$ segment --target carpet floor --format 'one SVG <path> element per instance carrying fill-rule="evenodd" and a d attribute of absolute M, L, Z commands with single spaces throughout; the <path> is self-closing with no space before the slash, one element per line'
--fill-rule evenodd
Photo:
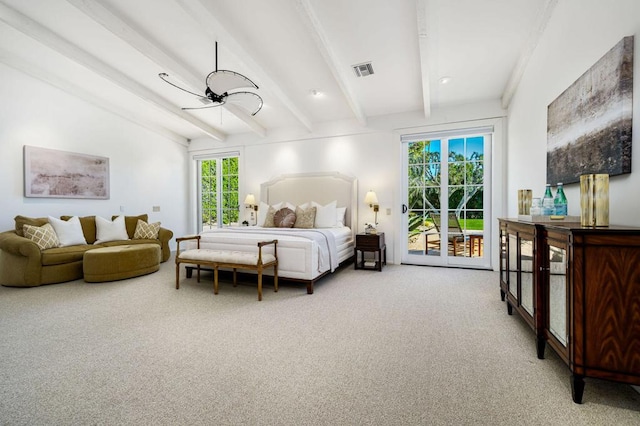
<path fill-rule="evenodd" d="M 390 265 L 381 272 L 354 270 L 351 265 L 318 282 L 313 295 L 307 295 L 304 286 L 282 283 L 277 294 L 266 284 L 262 303 L 257 301 L 256 287 L 248 280 L 235 288 L 223 279 L 218 296 L 213 294 L 210 273 L 199 283 L 182 275 L 180 291 L 175 289 L 175 266 L 170 259 L 155 273 L 134 279 L 91 285 L 81 280 L 35 288 L 0 288 L 0 425 L 167 424 L 216 425 L 640 425 L 640 395 L 628 385 L 587 378 L 583 405 L 572 403 L 568 368 L 548 347 L 546 360 L 537 359 L 533 332 L 517 315 L 509 316 L 499 296 L 498 273 L 486 271 Z"/>

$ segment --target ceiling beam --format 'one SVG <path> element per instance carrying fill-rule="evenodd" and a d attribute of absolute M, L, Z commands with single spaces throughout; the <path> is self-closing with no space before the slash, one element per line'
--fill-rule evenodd
<path fill-rule="evenodd" d="M 538 15 L 524 47 L 512 72 L 502 95 L 502 108 L 507 109 L 515 93 L 530 59 L 534 52 L 550 18 L 559 0 L 544 0 L 544 5 L 542 6 L 541 11 Z"/>
<path fill-rule="evenodd" d="M 416 0 L 418 38 L 419 48 L 419 53 L 421 68 L 422 89 L 424 117 L 429 118 L 431 114 L 430 83 L 428 38 L 427 11 L 427 0 Z"/>
<path fill-rule="evenodd" d="M 183 146 L 189 146 L 189 139 L 154 123 L 136 114 L 129 111 L 124 111 L 115 105 L 95 96 L 84 89 L 66 80 L 60 78 L 38 66 L 14 55 L 8 52 L 0 50 L 0 62 L 15 69 L 61 90 L 71 95 L 84 100 L 95 106 L 105 110 L 133 123 L 146 128 Z"/>
<path fill-rule="evenodd" d="M 309 1 L 310 0 L 296 0 L 297 9 L 304 22 L 329 68 L 355 116 L 360 124 L 365 125 L 367 120 L 357 99 L 351 86 L 348 82 L 346 71 L 350 67 L 345 67 L 338 59 L 325 33 L 324 28 L 317 17 Z"/>
<path fill-rule="evenodd" d="M 106 7 L 99 0 L 66 0 L 71 4 L 109 31 L 168 72 L 172 77 L 182 81 L 194 88 L 201 88 L 204 77 L 200 76 L 188 69 L 176 58 L 167 53 L 155 43 L 151 41 L 120 15 Z M 266 136 L 266 130 L 247 114 L 241 116 L 234 113 L 232 109 L 225 108 L 244 122 L 254 131 L 262 136 Z"/>
<path fill-rule="evenodd" d="M 222 23 L 213 15 L 209 9 L 202 4 L 200 0 L 175 0 L 191 18 L 197 22 L 200 26 L 212 39 L 220 41 L 233 56 L 235 60 L 243 65 L 246 69 L 250 69 L 255 80 L 260 81 L 262 87 L 268 87 L 268 91 L 274 95 L 293 115 L 308 131 L 312 131 L 312 123 L 310 119 L 286 93 L 281 84 L 277 83 L 275 79 L 260 65 L 253 59 L 254 55 L 249 47 L 241 42 L 230 34 Z"/>
<path fill-rule="evenodd" d="M 191 116 L 168 102 L 150 90 L 142 86 L 130 78 L 79 47 L 71 43 L 37 22 L 0 2 L 0 20 L 17 30 L 73 61 L 96 73 L 154 106 L 172 114 L 185 121 L 212 137 L 221 141 L 226 138 L 226 134 Z"/>

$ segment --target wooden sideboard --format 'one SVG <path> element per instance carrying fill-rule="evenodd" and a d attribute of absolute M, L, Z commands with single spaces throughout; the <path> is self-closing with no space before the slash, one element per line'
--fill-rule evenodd
<path fill-rule="evenodd" d="M 535 332 L 538 358 L 543 359 L 546 346 L 551 347 L 568 366 L 571 372 L 572 399 L 577 403 L 582 403 L 585 377 L 604 379 L 640 386 L 640 228 L 613 226 L 601 228 L 582 227 L 578 224 L 533 223 L 509 219 L 500 219 L 500 291 L 502 300 L 506 300 L 508 313 L 518 312 Z"/>

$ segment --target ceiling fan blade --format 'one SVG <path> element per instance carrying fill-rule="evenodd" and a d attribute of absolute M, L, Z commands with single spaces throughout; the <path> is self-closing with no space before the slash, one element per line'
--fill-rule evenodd
<path fill-rule="evenodd" d="M 198 94 L 185 89 L 177 85 L 169 80 L 169 75 L 165 73 L 161 73 L 157 75 L 162 79 L 162 80 L 171 85 L 185 92 L 189 93 L 198 97 L 202 97 L 202 94 Z"/>
<path fill-rule="evenodd" d="M 211 108 L 222 106 L 224 103 L 225 105 L 225 101 L 221 101 L 223 102 L 217 102 L 210 105 L 199 107 L 188 107 L 180 108 L 183 110 L 195 110 Z"/>
<path fill-rule="evenodd" d="M 241 88 L 252 88 L 256 89 L 259 87 L 249 79 L 241 74 L 227 70 L 219 70 L 211 72 L 207 77 L 206 80 L 207 87 L 216 94 L 221 95 L 231 90 Z"/>
<path fill-rule="evenodd" d="M 259 112 L 263 105 L 263 101 L 261 97 L 255 93 L 242 91 L 244 92 L 238 92 L 230 93 L 225 99 L 227 103 L 236 105 L 249 113 L 253 116 Z"/>

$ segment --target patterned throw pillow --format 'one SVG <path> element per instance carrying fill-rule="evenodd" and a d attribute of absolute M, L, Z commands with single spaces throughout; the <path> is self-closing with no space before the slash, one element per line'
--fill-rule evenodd
<path fill-rule="evenodd" d="M 57 236 L 52 226 L 48 222 L 40 227 L 27 224 L 23 225 L 23 233 L 25 237 L 36 243 L 41 250 L 60 246 L 59 245 L 59 241 Z"/>
<path fill-rule="evenodd" d="M 138 220 L 134 234 L 134 239 L 157 239 L 161 223 L 157 222 L 149 224 L 141 220 Z"/>
<path fill-rule="evenodd" d="M 273 207 L 270 206 L 267 214 L 264 221 L 263 227 L 275 227 L 274 219 L 276 211 Z"/>
<path fill-rule="evenodd" d="M 274 223 L 275 227 L 284 228 L 292 228 L 296 220 L 296 215 L 294 211 L 290 209 L 285 207 L 277 211 L 274 216 Z"/>
<path fill-rule="evenodd" d="M 294 228 L 304 228 L 308 229 L 314 227 L 315 218 L 316 214 L 316 207 L 311 207 L 304 209 L 300 207 L 296 207 L 296 219 L 294 224 Z"/>

